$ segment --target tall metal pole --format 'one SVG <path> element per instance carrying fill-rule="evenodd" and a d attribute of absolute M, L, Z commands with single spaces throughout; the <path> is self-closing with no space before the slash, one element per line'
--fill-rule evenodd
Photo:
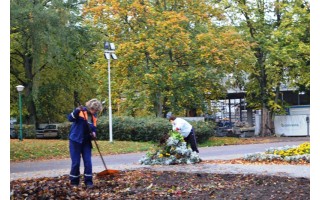
<path fill-rule="evenodd" d="M 20 117 L 20 121 L 19 119 L 20 123 L 20 129 L 19 140 L 22 141 L 23 140 L 22 131 L 22 105 L 21 92 L 19 92 L 19 105 Z"/>
<path fill-rule="evenodd" d="M 108 61 L 108 85 L 109 103 L 109 141 L 112 142 L 113 142 L 112 125 L 112 114 L 111 97 L 111 77 L 110 62 L 111 58 L 116 60 L 117 58 L 118 57 L 114 54 L 115 50 L 115 46 L 114 43 L 104 42 L 104 50 L 105 48 L 104 55 L 105 57 Z"/>
<path fill-rule="evenodd" d="M 111 99 L 111 84 L 110 80 L 111 78 L 110 73 L 111 75 L 110 68 L 110 59 L 108 59 L 108 90 L 109 94 L 108 92 L 109 96 L 109 142 L 113 142 L 112 127 L 112 114 Z"/>

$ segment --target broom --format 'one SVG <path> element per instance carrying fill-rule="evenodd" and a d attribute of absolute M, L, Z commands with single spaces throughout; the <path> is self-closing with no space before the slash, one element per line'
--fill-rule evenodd
<path fill-rule="evenodd" d="M 115 175 L 119 173 L 120 171 L 121 170 L 109 169 L 108 169 L 106 165 L 102 155 L 100 151 L 99 147 L 95 138 L 96 137 L 93 137 L 92 131 L 89 123 L 88 122 L 87 118 L 86 120 L 86 116 L 83 111 L 82 109 L 81 111 L 83 115 L 87 125 L 90 132 L 90 134 L 93 139 L 99 153 L 101 159 L 105 168 L 105 170 L 98 173 L 97 174 L 98 177 L 102 177 L 108 175 Z"/>

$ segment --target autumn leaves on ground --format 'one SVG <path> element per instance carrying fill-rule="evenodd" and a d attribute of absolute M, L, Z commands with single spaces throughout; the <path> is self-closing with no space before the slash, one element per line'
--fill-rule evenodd
<path fill-rule="evenodd" d="M 98 178 L 94 173 L 95 186 L 91 189 L 87 189 L 83 184 L 76 188 L 69 186 L 68 175 L 51 178 L 46 178 L 22 179 L 11 181 L 10 185 L 11 189 L 11 194 L 14 199 L 185 199 L 189 198 L 196 199 L 310 199 L 310 180 L 305 178 L 294 178 L 271 176 L 248 175 L 236 174 L 221 174 L 166 172 L 153 171 L 146 169 L 144 170 L 121 171 L 119 175 L 113 177 L 109 176 Z M 47 146 L 46 151 L 50 158 L 62 158 L 68 155 L 67 147 L 68 147 L 67 141 L 55 140 L 45 141 L 47 140 L 38 140 L 36 144 L 33 140 L 24 140 L 22 143 L 17 140 L 11 140 L 11 160 L 19 160 L 19 158 L 12 155 L 20 151 L 24 151 L 30 154 L 37 154 L 35 150 L 41 151 L 42 146 Z M 122 149 L 130 149 L 131 152 L 142 151 L 146 151 L 154 145 L 150 143 L 118 142 L 111 144 L 106 141 L 99 141 L 104 152 L 113 154 L 120 153 L 127 153 Z M 278 140 L 275 138 L 266 138 L 262 139 L 254 138 L 212 138 L 203 146 L 216 145 L 247 144 L 273 142 Z M 263 163 L 259 162 L 254 163 L 240 159 L 228 161 L 202 161 L 202 163 L 219 164 L 223 163 L 246 164 L 292 164 L 294 163 L 272 162 L 267 162 Z M 308 165 L 310 164 L 301 162 L 294 164 L 303 165 Z M 36 159 L 44 159 L 41 155 L 32 159 Z M 48 148 L 48 144 L 55 146 L 55 148 Z"/>
<path fill-rule="evenodd" d="M 301 178 L 291 178 L 272 176 L 246 175 L 224 174 L 188 173 L 176 172 L 164 172 L 145 170 L 137 171 L 123 171 L 118 175 L 113 177 L 107 176 L 100 178 L 94 177 L 95 181 L 95 186 L 91 189 L 86 189 L 84 185 L 77 187 L 70 187 L 67 176 L 52 178 L 41 178 L 29 180 L 16 180 L 11 182 L 14 199 L 309 199 L 310 192 L 309 191 L 310 186 L 309 179 Z"/>

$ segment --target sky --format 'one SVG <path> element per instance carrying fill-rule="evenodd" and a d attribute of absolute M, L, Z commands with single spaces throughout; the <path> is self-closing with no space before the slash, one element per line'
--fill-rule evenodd
<path fill-rule="evenodd" d="M 1 119 L 0 121 L 1 125 L 0 140 L 1 160 L 0 169 L 1 173 L 0 190 L 0 199 L 10 199 L 10 141 L 9 137 L 10 103 L 10 30 L 10 1 L 5 1 L 2 2 L 0 10 L 1 22 L 1 32 L 0 30 L 1 48 L 0 54 L 1 62 L 1 96 L 4 92 L 6 98 L 1 98 L 2 111 L 0 115 Z M 320 83 L 320 65 L 319 67 L 320 59 L 320 26 L 319 22 L 320 12 L 320 1 L 316 0 L 311 1 L 311 58 L 311 89 L 310 125 L 311 145 L 311 168 L 310 166 L 311 174 L 311 199 L 316 199 L 320 194 L 319 188 L 320 182 L 320 143 L 320 127 L 317 122 L 320 117 L 320 89 L 318 88 Z"/>

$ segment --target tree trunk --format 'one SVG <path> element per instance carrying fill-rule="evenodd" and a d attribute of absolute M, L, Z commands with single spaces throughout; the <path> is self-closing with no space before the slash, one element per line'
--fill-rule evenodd
<path fill-rule="evenodd" d="M 163 112 L 162 116 L 165 118 L 166 118 L 167 113 L 170 111 L 167 105 L 166 106 L 168 99 L 167 97 L 164 97 L 163 106 Z"/>
<path fill-rule="evenodd" d="M 261 136 L 264 137 L 267 135 L 268 135 L 268 110 L 265 106 L 265 104 L 262 109 L 261 118 Z"/>
<path fill-rule="evenodd" d="M 80 102 L 79 97 L 79 92 L 75 91 L 73 92 L 74 100 L 74 107 L 78 107 Z"/>
<path fill-rule="evenodd" d="M 160 92 L 156 92 L 156 96 L 155 94 L 156 97 L 154 103 L 154 109 L 156 112 L 156 117 L 160 117 L 162 116 L 163 106 L 161 97 L 161 93 Z"/>
<path fill-rule="evenodd" d="M 187 117 L 196 117 L 197 116 L 196 111 L 196 109 L 194 108 L 187 110 Z"/>
<path fill-rule="evenodd" d="M 269 121 L 268 126 L 271 133 L 271 134 L 275 134 L 274 118 L 274 113 L 275 112 L 271 111 L 269 117 Z M 281 92 L 280 94 L 280 81 L 277 85 L 276 89 L 275 102 L 277 104 L 279 104 Z M 282 104 L 282 100 L 281 98 L 281 102 Z"/>
<path fill-rule="evenodd" d="M 37 128 L 39 124 L 38 121 L 39 121 L 36 115 L 36 108 L 33 97 L 33 92 L 32 90 L 34 81 L 33 83 L 33 80 L 34 78 L 32 70 L 33 68 L 33 60 L 31 56 L 26 56 L 22 59 L 24 59 L 24 65 L 26 73 L 26 80 L 29 80 L 26 82 L 25 89 L 25 94 L 26 96 L 25 101 L 28 102 L 27 111 L 28 109 L 29 116 L 26 117 L 26 123 L 29 124 L 34 124 L 35 128 Z"/>
<path fill-rule="evenodd" d="M 256 51 L 255 55 L 258 61 L 257 64 L 257 66 L 260 70 L 260 75 L 258 80 L 260 84 L 260 89 L 261 105 L 262 107 L 261 112 L 261 131 L 260 135 L 264 138 L 267 134 L 268 136 L 268 109 L 267 105 L 268 101 L 267 92 L 267 76 L 265 68 L 265 63 L 264 65 L 265 59 L 265 54 L 262 49 L 262 48 L 259 47 L 255 49 Z"/>

